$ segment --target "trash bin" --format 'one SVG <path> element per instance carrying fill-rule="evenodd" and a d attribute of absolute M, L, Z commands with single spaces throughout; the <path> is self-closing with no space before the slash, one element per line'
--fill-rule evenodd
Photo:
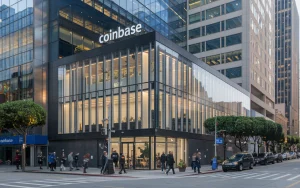
<path fill-rule="evenodd" d="M 112 159 L 108 159 L 107 166 L 108 164 L 107 171 L 108 169 L 108 174 L 114 174 L 115 173 L 114 170 L 114 164 Z"/>
<path fill-rule="evenodd" d="M 212 170 L 216 170 L 218 167 L 217 158 L 215 158 L 217 157 L 213 158 L 212 163 Z"/>

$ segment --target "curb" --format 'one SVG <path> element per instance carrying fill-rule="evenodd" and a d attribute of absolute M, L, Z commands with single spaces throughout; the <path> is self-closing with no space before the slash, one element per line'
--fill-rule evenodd
<path fill-rule="evenodd" d="M 215 173 L 222 172 L 222 170 L 215 170 L 215 171 L 201 172 L 200 174 L 194 173 L 196 174 L 183 175 L 186 176 L 193 176 L 197 175 L 210 174 Z"/>

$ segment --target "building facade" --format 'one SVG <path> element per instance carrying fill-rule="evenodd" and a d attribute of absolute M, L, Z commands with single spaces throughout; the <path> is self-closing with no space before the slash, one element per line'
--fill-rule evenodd
<path fill-rule="evenodd" d="M 275 50 L 274 35 L 275 29 L 274 25 L 275 21 L 275 0 L 261 0 L 189 0 L 188 9 L 188 31 L 187 35 L 188 43 L 188 51 L 190 52 L 214 68 L 251 93 L 251 106 L 252 114 L 258 114 L 275 121 L 275 114 L 274 105 L 275 101 L 274 78 L 275 69 L 274 68 Z"/>
<path fill-rule="evenodd" d="M 284 132 L 285 138 L 288 134 L 288 118 L 286 118 L 285 113 L 285 107 L 284 103 L 280 103 L 275 105 L 275 109 L 276 113 L 275 122 L 281 124 L 283 129 L 283 134 Z"/>
<path fill-rule="evenodd" d="M 275 68 L 276 72 L 275 77 L 275 99 L 277 104 L 281 104 L 281 103 L 285 105 L 285 115 L 288 119 L 288 135 L 299 135 L 299 16 L 295 0 L 276 0 L 276 8 L 275 27 L 276 25 L 275 34 L 275 40 L 276 51 Z"/>
<path fill-rule="evenodd" d="M 239 115 L 244 116 L 250 114 L 250 94 L 242 88 L 186 51 L 187 4 L 186 0 L 169 1 L 149 0 L 63 0 L 58 1 L 40 0 L 1 0 L 4 15 L 12 9 L 19 9 L 22 3 L 32 2 L 32 34 L 32 56 L 30 69 L 32 76 L 32 96 L 28 97 L 41 104 L 48 110 L 47 127 L 39 132 L 49 136 L 49 152 L 56 152 L 59 157 L 62 151 L 82 154 L 89 152 L 94 157 L 91 161 L 91 166 L 98 166 L 103 151 L 107 149 L 106 136 L 102 131 L 107 125 L 103 120 L 108 118 L 114 130 L 112 148 L 127 155 L 126 167 L 137 169 L 155 169 L 160 167 L 159 156 L 162 152 L 174 151 L 177 163 L 181 158 L 189 163 L 190 157 L 194 151 L 201 151 L 204 157 L 202 162 L 209 163 L 214 154 L 213 148 L 214 138 L 206 132 L 203 123 L 208 118 L 220 115 Z M 21 41 L 22 35 L 17 31 L 16 38 L 8 39 L 10 46 L 15 43 L 10 40 Z M 4 101 L 24 99 L 11 97 L 14 90 L 10 90 Z M 138 28 L 135 33 L 125 32 L 127 27 L 133 27 Z M 9 30 L 20 22 L 3 27 L 3 32 Z M 11 84 L 15 74 L 11 74 L 5 81 Z M 14 58 L 6 55 L 4 59 L 14 62 Z M 18 73 L 21 77 L 22 67 L 18 67 Z M 6 45 L 2 42 L 2 52 Z M 20 83 L 17 88 L 22 88 Z M 123 29 L 124 35 L 120 34 Z M 103 43 L 101 36 L 105 39 Z"/>

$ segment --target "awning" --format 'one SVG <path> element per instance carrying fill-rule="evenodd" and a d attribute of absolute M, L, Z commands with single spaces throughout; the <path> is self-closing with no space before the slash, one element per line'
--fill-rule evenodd
<path fill-rule="evenodd" d="M 48 143 L 48 136 L 40 135 L 27 135 L 27 145 L 47 145 Z M 17 136 L 10 136 L 0 137 L 0 146 L 3 145 L 22 145 L 23 143 L 23 136 L 19 136 L 21 135 Z"/>

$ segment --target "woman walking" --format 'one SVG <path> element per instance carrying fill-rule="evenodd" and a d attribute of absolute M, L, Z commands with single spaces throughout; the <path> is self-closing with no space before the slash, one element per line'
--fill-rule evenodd
<path fill-rule="evenodd" d="M 88 167 L 88 163 L 90 159 L 90 154 L 88 153 L 84 155 L 83 158 L 83 173 L 87 173 L 86 170 Z"/>

